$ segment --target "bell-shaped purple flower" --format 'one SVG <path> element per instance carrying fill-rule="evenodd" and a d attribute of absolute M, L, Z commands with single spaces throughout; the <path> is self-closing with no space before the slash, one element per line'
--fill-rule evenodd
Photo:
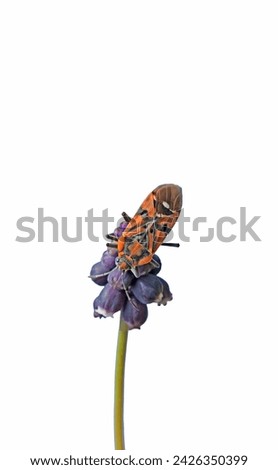
<path fill-rule="evenodd" d="M 123 319 L 127 324 L 130 329 L 139 328 L 146 320 L 148 315 L 147 304 L 155 302 L 159 305 L 166 305 L 168 301 L 172 300 L 172 295 L 168 283 L 157 275 L 161 269 L 161 259 L 155 254 L 150 262 L 142 265 L 133 266 L 133 269 L 122 270 L 117 265 L 117 259 L 118 253 L 116 239 L 114 244 L 113 240 L 120 237 L 129 223 L 121 222 L 108 239 L 112 239 L 112 243 L 102 255 L 101 261 L 93 265 L 89 276 L 97 284 L 104 287 L 94 302 L 94 316 L 99 318 L 112 317 L 117 311 L 122 310 Z"/>
<path fill-rule="evenodd" d="M 94 317 L 113 317 L 114 313 L 120 310 L 124 307 L 126 300 L 126 296 L 124 291 L 117 290 L 113 288 L 110 284 L 107 284 L 101 291 L 98 297 L 94 301 Z"/>
<path fill-rule="evenodd" d="M 127 290 L 132 282 L 133 282 L 135 278 L 131 271 L 123 271 L 118 268 L 110 272 L 107 279 L 108 283 L 116 289 L 121 290 Z"/>
<path fill-rule="evenodd" d="M 102 254 L 101 261 L 106 267 L 106 271 L 108 271 L 112 270 L 115 266 L 115 261 L 118 253 L 116 249 L 114 248 L 109 248 Z"/>
<path fill-rule="evenodd" d="M 115 237 L 120 238 L 120 237 L 126 228 L 128 224 L 127 222 L 121 222 L 119 226 L 114 230 L 114 235 Z"/>
<path fill-rule="evenodd" d="M 96 263 L 92 266 L 90 273 L 90 276 L 93 282 L 94 282 L 98 285 L 103 286 L 108 283 L 107 282 L 108 276 L 107 272 L 107 268 L 101 261 Z"/>
<path fill-rule="evenodd" d="M 125 322 L 128 326 L 129 330 L 135 329 L 139 329 L 144 324 L 147 319 L 148 315 L 148 310 L 147 305 L 140 302 L 134 298 L 129 299 L 122 310 L 122 317 Z"/>
<path fill-rule="evenodd" d="M 137 279 L 135 283 L 132 285 L 131 290 L 132 294 L 143 304 L 148 304 L 154 302 L 161 303 L 163 296 L 163 286 L 159 278 L 153 274 L 148 274 Z"/>
<path fill-rule="evenodd" d="M 158 276 L 156 277 L 159 279 L 162 284 L 163 289 L 162 290 L 162 298 L 158 304 L 159 305 L 166 305 L 169 300 L 170 302 L 173 298 L 173 296 L 170 290 L 168 283 L 162 278 Z"/>

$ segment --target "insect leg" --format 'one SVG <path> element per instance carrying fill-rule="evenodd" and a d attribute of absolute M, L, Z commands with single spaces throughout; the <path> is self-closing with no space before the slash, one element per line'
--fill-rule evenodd
<path fill-rule="evenodd" d="M 117 243 L 116 242 L 114 243 L 108 243 L 105 245 L 109 248 L 117 248 Z"/>
<path fill-rule="evenodd" d="M 178 243 L 172 243 L 164 242 L 166 243 L 162 243 L 161 245 L 166 246 L 174 247 L 178 247 L 181 245 Z"/>
<path fill-rule="evenodd" d="M 135 308 L 137 310 L 139 310 L 137 305 L 133 302 L 133 300 L 130 295 L 126 286 L 124 282 L 124 278 L 122 281 L 124 290 L 128 300 Z M 124 271 L 122 274 L 123 277 L 124 273 Z"/>
<path fill-rule="evenodd" d="M 118 236 L 117 238 L 114 234 L 108 234 L 104 237 L 110 240 L 116 241 L 117 239 L 118 241 Z"/>

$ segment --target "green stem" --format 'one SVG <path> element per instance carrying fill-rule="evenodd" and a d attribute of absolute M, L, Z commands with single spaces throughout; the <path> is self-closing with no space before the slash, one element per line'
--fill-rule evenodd
<path fill-rule="evenodd" d="M 124 377 L 125 367 L 126 351 L 128 335 L 128 327 L 121 317 L 120 322 L 118 335 L 117 350 L 116 354 L 115 377 L 114 402 L 114 430 L 115 450 L 125 450 L 124 433 L 124 421 L 123 417 L 124 407 Z"/>

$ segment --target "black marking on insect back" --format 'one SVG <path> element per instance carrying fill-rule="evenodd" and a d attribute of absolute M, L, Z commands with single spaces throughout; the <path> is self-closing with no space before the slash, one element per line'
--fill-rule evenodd
<path fill-rule="evenodd" d="M 132 260 L 138 264 L 139 264 L 140 260 L 143 258 L 149 257 L 150 253 L 147 249 L 143 249 L 140 254 L 133 254 L 132 256 Z"/>
<path fill-rule="evenodd" d="M 148 211 L 147 210 L 142 208 L 141 206 L 138 211 L 138 214 L 144 217 L 146 217 L 148 215 Z"/>
<path fill-rule="evenodd" d="M 156 224 L 156 229 L 161 231 L 162 232 L 169 234 L 172 229 L 173 228 L 169 227 L 165 224 L 164 225 Z"/>
<path fill-rule="evenodd" d="M 132 259 L 133 261 L 138 262 L 143 258 L 150 255 L 150 251 L 146 248 L 145 244 L 140 243 L 141 240 L 133 239 L 135 238 L 131 237 L 130 238 L 126 240 L 126 242 L 124 246 L 124 256 L 125 256 Z M 134 246 L 136 246 L 136 250 L 134 250 Z"/>
<path fill-rule="evenodd" d="M 133 242 L 135 240 L 145 247 L 148 246 L 149 232 L 149 231 L 146 226 L 143 226 L 141 232 L 132 237 Z M 150 231 L 152 230 L 151 228 Z"/>
<path fill-rule="evenodd" d="M 146 217 L 144 220 L 143 224 L 138 225 L 135 221 L 134 225 L 128 227 L 128 231 L 131 232 L 135 231 L 138 233 L 143 233 L 148 230 L 148 226 L 152 224 L 153 224 L 153 219 Z"/>

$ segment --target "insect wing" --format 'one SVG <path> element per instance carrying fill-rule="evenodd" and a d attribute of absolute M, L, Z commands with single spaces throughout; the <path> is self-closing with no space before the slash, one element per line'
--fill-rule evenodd
<path fill-rule="evenodd" d="M 152 259 L 153 255 L 170 232 L 177 220 L 179 216 L 182 205 L 182 191 L 179 186 L 171 184 L 167 184 L 159 186 L 147 196 L 132 219 L 130 221 L 118 241 L 118 248 L 119 258 L 131 268 L 149 263 Z"/>
<path fill-rule="evenodd" d="M 148 234 L 151 228 L 154 224 L 155 208 L 153 195 L 151 192 L 143 202 L 134 216 L 130 221 L 118 241 L 118 248 L 119 256 L 123 253 L 127 254 L 126 250 L 130 251 L 130 245 L 134 242 L 138 242 L 134 245 L 138 248 L 138 244 L 140 244 L 146 248 L 148 247 L 147 238 L 148 240 Z"/>
<path fill-rule="evenodd" d="M 166 216 L 158 219 L 157 218 L 154 224 L 155 229 L 154 231 L 153 240 L 152 251 L 154 254 L 159 247 L 164 241 L 167 236 L 171 231 L 177 220 L 179 216 L 179 214 L 177 215 Z"/>
<path fill-rule="evenodd" d="M 154 224 L 153 237 L 153 241 L 152 252 L 154 253 L 163 242 L 172 229 L 176 222 L 180 214 L 182 206 L 182 190 L 179 186 L 171 184 L 165 184 L 157 187 L 153 192 L 155 199 L 156 212 Z"/>

